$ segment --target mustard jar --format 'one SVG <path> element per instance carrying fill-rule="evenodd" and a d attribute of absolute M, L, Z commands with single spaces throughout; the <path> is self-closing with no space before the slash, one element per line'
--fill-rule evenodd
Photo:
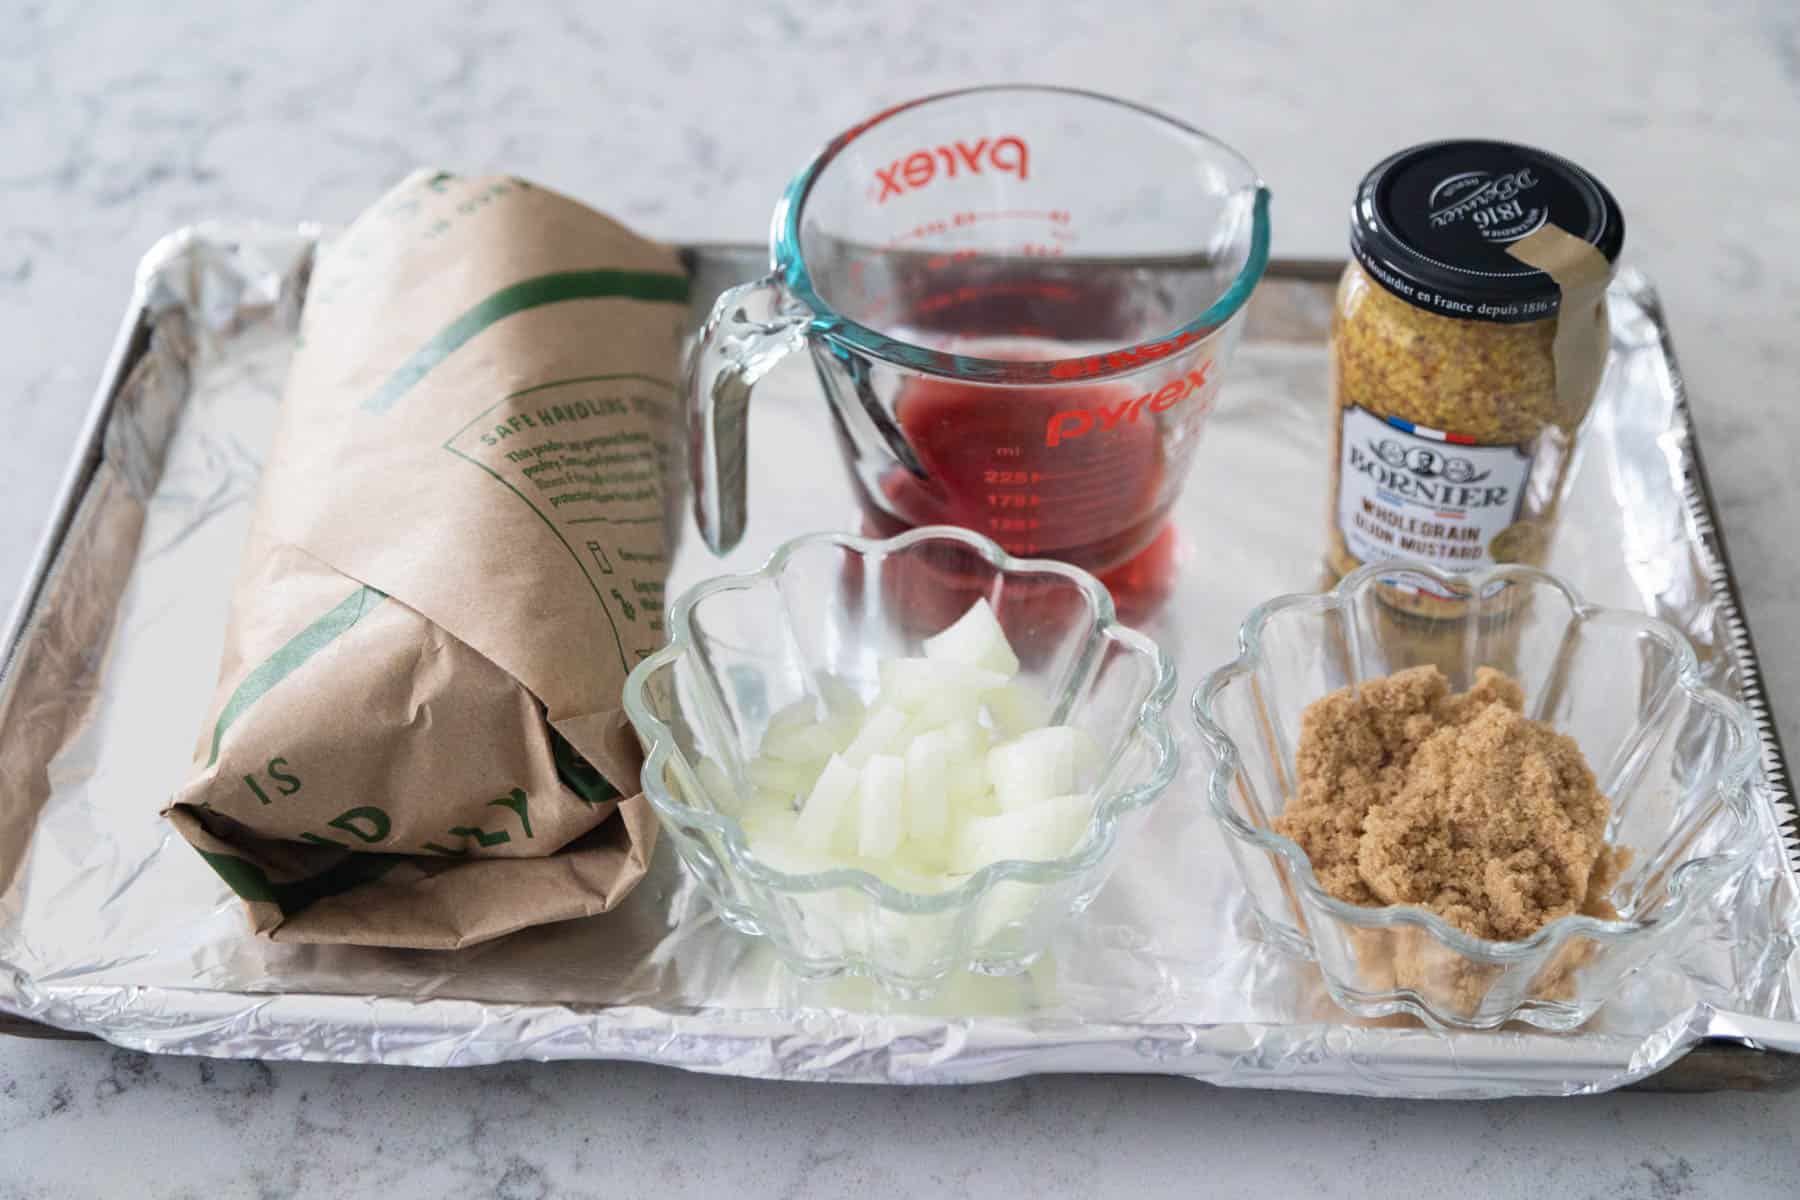
<path fill-rule="evenodd" d="M 1543 562 L 1577 436 L 1596 394 L 1609 342 L 1604 293 L 1625 232 L 1619 206 L 1601 182 L 1571 162 L 1540 150 L 1493 141 L 1446 141 L 1417 146 L 1387 158 L 1368 173 L 1358 191 L 1351 220 L 1351 261 L 1340 280 L 1332 326 L 1331 463 L 1327 565 L 1339 577 L 1369 561 L 1407 557 L 1459 572 L 1507 562 Z M 1423 575 L 1392 583 L 1426 610 L 1441 590 Z"/>

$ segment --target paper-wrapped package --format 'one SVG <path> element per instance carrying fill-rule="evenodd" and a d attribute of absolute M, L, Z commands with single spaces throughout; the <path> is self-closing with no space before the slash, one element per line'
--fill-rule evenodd
<path fill-rule="evenodd" d="M 674 253 L 565 198 L 513 178 L 417 173 L 386 196 L 325 251 L 310 283 L 297 350 L 237 581 L 215 702 L 198 740 L 194 773 L 166 811 L 177 828 L 246 902 L 254 929 L 280 940 L 450 949 L 535 924 L 610 910 L 646 872 L 655 819 L 637 791 L 638 748 L 620 708 L 621 684 L 633 664 L 662 643 L 665 478 L 686 280 Z"/>

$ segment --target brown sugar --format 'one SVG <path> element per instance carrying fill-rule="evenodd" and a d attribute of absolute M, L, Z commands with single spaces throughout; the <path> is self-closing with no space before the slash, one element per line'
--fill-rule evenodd
<path fill-rule="evenodd" d="M 1466 933 L 1498 941 L 1525 939 L 1557 917 L 1579 912 L 1607 918 L 1617 916 L 1606 899 L 1624 859 L 1603 840 L 1610 809 L 1575 741 L 1524 715 L 1520 685 L 1498 671 L 1482 667 L 1471 690 L 1455 695 L 1438 668 L 1425 665 L 1333 693 L 1313 703 L 1305 712 L 1297 758 L 1297 789 L 1274 828 L 1302 846 L 1327 893 L 1359 906 L 1412 905 L 1426 908 Z"/>

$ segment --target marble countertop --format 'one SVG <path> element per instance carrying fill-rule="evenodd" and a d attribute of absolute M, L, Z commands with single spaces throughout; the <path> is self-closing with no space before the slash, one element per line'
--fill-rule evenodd
<path fill-rule="evenodd" d="M 1024 78 L 1089 86 L 1165 108 L 1246 149 L 1274 191 L 1278 254 L 1341 254 L 1345 205 L 1358 174 L 1389 149 L 1433 136 L 1480 133 L 1545 144 L 1592 168 L 1625 200 L 1630 258 L 1659 280 L 1686 368 L 1721 513 L 1789 745 L 1800 745 L 1800 560 L 1785 537 L 1800 498 L 1794 314 L 1800 311 L 1800 156 L 1800 9 L 1769 0 L 1697 5 L 1527 2 L 1477 7 L 1329 3 L 1041 6 L 1032 3 L 875 5 L 282 3 L 0 3 L 0 462 L 0 608 L 21 581 L 143 250 L 166 230 L 210 216 L 343 222 L 414 164 L 513 171 L 584 198 L 648 232 L 672 238 L 757 240 L 785 177 L 829 134 L 884 104 L 949 85 Z M 331 1195 L 572 1197 L 651 1189 L 676 1194 L 1182 1194 L 1391 1194 L 1787 1197 L 1800 1185 L 1800 1096 L 1640 1096 L 1487 1104 L 1426 1104 L 1228 1092 L 1176 1080 L 1052 1077 L 967 1089 L 838 1088 L 706 1078 L 627 1064 L 561 1064 L 444 1072 L 154 1059 L 104 1046 L 0 1039 L 0 1198 L 74 1195 Z"/>

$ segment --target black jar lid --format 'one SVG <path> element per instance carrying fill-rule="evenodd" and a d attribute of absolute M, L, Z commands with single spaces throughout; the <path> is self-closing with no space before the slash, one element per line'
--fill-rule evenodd
<path fill-rule="evenodd" d="M 1506 247 L 1550 222 L 1595 246 L 1609 263 L 1615 261 L 1623 243 L 1624 221 L 1614 197 L 1597 179 L 1573 163 L 1543 151 L 1504 142 L 1461 140 L 1427 143 L 1397 153 L 1371 169 L 1359 188 L 1351 219 L 1351 251 L 1363 269 L 1385 289 L 1419 307 L 1445 316 L 1506 323 L 1543 319 L 1556 311 L 1561 293 L 1551 276 L 1508 255 Z"/>

